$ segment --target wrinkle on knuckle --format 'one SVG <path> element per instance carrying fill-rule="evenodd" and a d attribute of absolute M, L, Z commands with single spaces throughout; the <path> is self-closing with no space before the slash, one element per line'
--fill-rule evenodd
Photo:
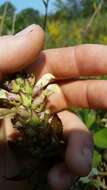
<path fill-rule="evenodd" d="M 74 47 L 74 51 L 75 63 L 76 69 L 79 77 L 81 74 L 81 66 L 80 68 L 81 63 L 79 55 L 79 52 L 80 46 L 78 45 Z"/>

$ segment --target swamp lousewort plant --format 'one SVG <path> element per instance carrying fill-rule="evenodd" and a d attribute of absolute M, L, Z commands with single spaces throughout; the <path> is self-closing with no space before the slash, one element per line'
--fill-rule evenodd
<path fill-rule="evenodd" d="M 18 73 L 8 77 L 1 83 L 0 90 L 0 119 L 3 119 L 8 116 L 10 118 L 14 128 L 20 132 L 20 137 L 13 141 L 8 142 L 11 149 L 20 161 L 21 165 L 21 169 L 20 173 L 16 175 L 5 179 L 12 180 L 22 180 L 28 178 L 31 180 L 32 185 L 33 189 L 41 189 L 45 189 L 47 173 L 49 169 L 55 162 L 63 158 L 64 148 L 65 144 L 63 140 L 63 131 L 62 124 L 60 120 L 56 114 L 52 114 L 50 110 L 46 108 L 47 103 L 47 99 L 51 94 L 56 92 L 59 88 L 55 83 L 55 77 L 49 73 L 45 75 L 37 82 L 33 73 L 29 74 L 23 73 Z"/>

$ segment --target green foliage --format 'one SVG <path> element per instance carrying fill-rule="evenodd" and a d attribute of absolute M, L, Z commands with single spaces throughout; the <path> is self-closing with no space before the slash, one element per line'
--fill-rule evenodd
<path fill-rule="evenodd" d="M 90 21 L 98 7 L 101 0 L 80 0 L 82 1 L 76 0 L 55 0 L 55 9 L 53 13 L 48 14 L 47 30 L 46 35 L 46 40 L 45 47 L 50 48 L 63 47 L 86 43 L 94 43 L 103 44 L 107 45 L 107 1 L 103 0 L 103 3 L 100 11 L 96 15 L 92 21 L 93 22 L 89 25 Z M 92 132 L 94 139 L 94 145 L 95 145 L 94 149 L 93 166 L 94 170 L 92 170 L 92 175 L 82 179 L 82 183 L 84 182 L 85 186 L 82 184 L 82 189 L 80 183 L 77 187 L 78 190 L 84 189 L 92 189 L 93 185 L 97 190 L 101 184 L 100 176 L 97 181 L 95 171 L 99 171 L 99 167 L 101 163 L 105 162 L 103 156 L 103 151 L 107 149 L 107 116 L 106 111 L 97 110 L 97 111 L 86 109 L 72 109 L 83 121 L 86 125 Z M 35 23 L 43 26 L 44 19 L 44 15 L 40 15 L 39 11 L 32 8 L 28 8 L 16 13 L 15 7 L 8 1 L 8 8 L 6 13 L 6 17 L 4 21 L 3 30 L 2 34 L 11 34 L 12 30 L 13 18 L 14 14 L 16 14 L 15 28 L 15 33 L 21 30 L 25 27 L 31 24 Z M 0 22 L 2 22 L 5 7 L 5 3 L 0 6 Z M 107 76 L 104 76 L 103 79 L 107 80 Z M 86 30 L 88 25 L 90 27 Z M 101 179 L 102 181 L 102 176 Z"/>
<path fill-rule="evenodd" d="M 94 12 L 98 3 L 101 1 L 97 0 L 93 0 L 87 1 L 88 0 L 83 0 L 82 2 L 83 12 L 83 16 L 87 17 L 88 15 L 88 17 L 92 15 Z"/>
<path fill-rule="evenodd" d="M 79 116 L 81 117 L 83 121 L 86 125 L 88 128 L 92 128 L 93 124 L 94 125 L 96 121 L 96 112 L 94 110 L 84 109 L 80 109 L 78 112 Z"/>
<path fill-rule="evenodd" d="M 93 156 L 93 167 L 96 168 L 97 168 L 98 164 L 99 165 L 101 161 L 101 156 L 95 149 Z"/>
<path fill-rule="evenodd" d="M 57 11 L 62 13 L 62 16 L 64 13 L 64 18 L 68 19 L 69 20 L 78 15 L 79 15 L 79 14 L 81 11 L 81 7 L 79 1 L 73 0 L 56 0 L 55 3 L 55 5 L 57 9 Z"/>
<path fill-rule="evenodd" d="M 15 7 L 9 2 L 8 1 L 6 2 L 2 5 L 1 4 L 0 11 L 0 34 L 10 34 L 12 29 L 12 20 L 14 16 L 15 11 Z"/>
<path fill-rule="evenodd" d="M 103 128 L 105 129 L 102 129 L 94 134 L 94 144 L 99 147 L 102 148 L 107 148 L 107 128 Z"/>
<path fill-rule="evenodd" d="M 0 6 L 0 16 L 4 15 L 3 14 L 6 3 L 8 3 L 8 8 L 7 15 L 8 17 L 12 17 L 16 9 L 10 1 L 6 1 L 5 3 Z"/>
<path fill-rule="evenodd" d="M 28 8 L 26 9 L 25 9 L 18 13 L 17 15 L 16 24 L 17 22 L 16 28 L 16 32 L 17 32 L 30 25 L 33 23 L 38 24 L 40 24 L 41 20 L 40 13 L 39 15 L 39 11 L 35 10 L 32 8 Z"/>
<path fill-rule="evenodd" d="M 8 2 L 5 2 L 4 4 L 0 6 L 0 20 L 1 24 L 3 19 L 4 19 L 4 12 L 6 4 L 8 4 L 7 7 L 7 9 L 4 22 L 3 25 L 3 26 L 0 25 L 0 27 L 4 27 L 3 28 L 2 31 L 2 35 L 11 34 L 12 32 L 12 27 L 14 20 L 14 15 L 16 14 L 15 28 L 14 29 L 15 33 L 21 30 L 31 24 L 37 24 L 42 25 L 41 17 L 39 11 L 32 8 L 28 8 L 23 10 L 18 13 L 16 13 L 16 10 L 12 3 Z"/>

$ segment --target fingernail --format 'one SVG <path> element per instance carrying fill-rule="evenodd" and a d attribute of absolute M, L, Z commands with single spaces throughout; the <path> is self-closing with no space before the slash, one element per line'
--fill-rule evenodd
<path fill-rule="evenodd" d="M 15 37 L 18 37 L 19 35 L 19 37 L 24 35 L 30 32 L 34 29 L 36 25 L 34 24 L 31 25 L 19 32 L 15 34 Z"/>

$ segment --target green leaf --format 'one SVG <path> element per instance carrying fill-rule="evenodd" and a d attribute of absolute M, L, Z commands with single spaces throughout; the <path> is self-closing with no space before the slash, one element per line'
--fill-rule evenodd
<path fill-rule="evenodd" d="M 96 151 L 94 151 L 93 160 L 93 166 L 94 168 L 98 166 L 101 161 L 101 155 Z"/>
<path fill-rule="evenodd" d="M 33 126 L 37 126 L 36 127 L 40 125 L 41 123 L 41 122 L 38 116 L 37 115 L 33 116 L 30 120 L 30 124 Z"/>
<path fill-rule="evenodd" d="M 107 128 L 105 128 L 99 131 L 94 134 L 94 144 L 99 147 L 102 148 L 107 148 Z"/>
<path fill-rule="evenodd" d="M 92 182 L 92 178 L 93 176 L 97 176 L 98 174 L 98 170 L 96 168 L 92 168 L 92 169 L 89 174 L 89 175 L 85 177 L 81 177 L 80 180 L 82 183 L 87 184 L 91 183 Z"/>
<path fill-rule="evenodd" d="M 31 106 L 32 97 L 30 96 L 26 96 L 25 94 L 21 93 L 20 96 L 21 94 L 22 103 L 24 106 L 29 107 Z"/>
<path fill-rule="evenodd" d="M 0 120 L 5 118 L 6 116 L 10 115 L 14 115 L 15 114 L 17 109 L 15 108 L 7 109 L 9 108 L 0 108 Z"/>
<path fill-rule="evenodd" d="M 93 125 L 96 120 L 96 113 L 92 110 L 87 114 L 85 116 L 85 122 L 87 127 L 89 128 Z"/>
<path fill-rule="evenodd" d="M 90 177 L 97 176 L 99 173 L 97 168 L 92 168 L 92 169 L 89 174 Z"/>
<path fill-rule="evenodd" d="M 25 83 L 25 87 L 24 87 L 26 95 L 27 94 L 32 95 L 32 87 L 28 81 L 26 79 Z"/>
<path fill-rule="evenodd" d="M 96 179 L 95 178 L 92 182 L 92 185 L 98 189 L 103 186 L 102 185 L 102 184 L 100 180 Z"/>
<path fill-rule="evenodd" d="M 81 119 L 82 117 L 83 122 L 85 123 L 88 128 L 90 128 L 94 125 L 92 124 L 95 124 L 96 120 L 96 112 L 94 110 L 84 109 L 79 109 L 81 110 L 76 110 L 76 114 L 78 114 Z"/>
<path fill-rule="evenodd" d="M 13 81 L 12 84 L 12 92 L 17 93 L 20 91 L 20 85 L 15 82 L 17 81 Z"/>
<path fill-rule="evenodd" d="M 80 180 L 83 184 L 88 184 L 90 181 L 89 176 L 85 176 L 87 177 L 81 177 Z"/>
<path fill-rule="evenodd" d="M 2 89 L 0 89 L 0 99 L 7 99 L 6 91 Z"/>

